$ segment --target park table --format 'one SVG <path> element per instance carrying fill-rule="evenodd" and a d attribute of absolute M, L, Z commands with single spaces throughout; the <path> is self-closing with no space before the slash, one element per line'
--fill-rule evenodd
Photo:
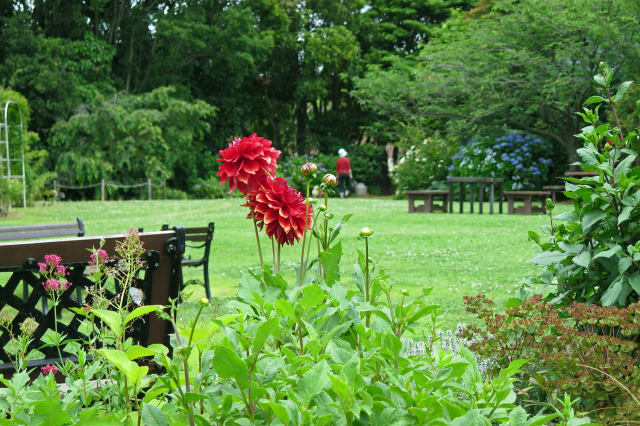
<path fill-rule="evenodd" d="M 477 183 L 479 195 L 478 199 L 479 203 L 479 213 L 483 214 L 484 188 L 485 184 L 490 186 L 489 199 L 490 207 L 490 214 L 493 214 L 493 205 L 495 198 L 495 190 L 494 185 L 498 186 L 499 213 L 503 213 L 502 200 L 503 198 L 502 189 L 504 178 L 486 177 L 458 177 L 448 176 L 447 178 L 449 189 L 449 212 L 453 214 L 453 194 L 454 184 L 460 183 L 460 189 L 459 212 L 462 213 L 465 199 L 465 186 L 469 185 L 470 191 L 469 203 L 470 205 L 470 212 L 474 213 L 474 195 Z"/>

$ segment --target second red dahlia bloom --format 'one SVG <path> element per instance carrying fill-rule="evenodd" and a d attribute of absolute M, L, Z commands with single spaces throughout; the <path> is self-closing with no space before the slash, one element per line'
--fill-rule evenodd
<path fill-rule="evenodd" d="M 269 181 L 257 191 L 249 195 L 247 205 L 255 215 L 254 219 L 260 228 L 266 226 L 266 231 L 267 236 L 275 238 L 280 245 L 288 244 L 293 245 L 295 240 L 301 240 L 305 229 L 305 216 L 307 221 L 306 228 L 310 230 L 313 212 L 310 204 L 308 214 L 305 214 L 306 206 L 304 198 L 300 193 L 290 186 L 285 179 L 278 177 Z"/>
<path fill-rule="evenodd" d="M 254 132 L 251 136 L 241 139 L 236 138 L 230 143 L 228 148 L 219 151 L 221 158 L 217 160 L 222 162 L 217 175 L 221 178 L 220 184 L 224 184 L 228 179 L 230 191 L 237 188 L 246 195 L 265 183 L 271 173 L 275 171 L 277 167 L 277 160 L 281 152 L 271 147 L 272 143 L 271 141 L 258 136 Z"/>

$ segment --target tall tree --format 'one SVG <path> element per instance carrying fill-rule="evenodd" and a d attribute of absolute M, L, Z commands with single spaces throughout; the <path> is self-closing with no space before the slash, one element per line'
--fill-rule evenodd
<path fill-rule="evenodd" d="M 502 0 L 493 4 L 491 13 L 474 20 L 458 17 L 447 22 L 436 39 L 422 50 L 416 62 L 396 60 L 390 69 L 372 68 L 364 78 L 358 81 L 355 95 L 366 106 L 384 115 L 404 122 L 426 118 L 443 118 L 449 120 L 450 130 L 465 136 L 493 127 L 510 128 L 540 135 L 562 146 L 572 158 L 577 144 L 574 136 L 581 125 L 575 111 L 581 110 L 583 103 L 593 90 L 592 75 L 597 71 L 598 63 L 604 61 L 619 69 L 619 73 L 628 75 L 640 64 L 640 53 L 637 49 L 640 35 L 636 30 L 640 19 L 640 3 L 621 0 L 605 0 L 597 2 L 586 2 L 579 0 L 531 0 L 526 2 Z"/>

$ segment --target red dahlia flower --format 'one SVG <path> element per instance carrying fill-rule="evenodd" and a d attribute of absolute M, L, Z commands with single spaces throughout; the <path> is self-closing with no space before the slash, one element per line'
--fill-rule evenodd
<path fill-rule="evenodd" d="M 306 206 L 303 196 L 288 184 L 285 179 L 277 177 L 268 181 L 256 191 L 249 194 L 247 205 L 255 215 L 254 219 L 260 228 L 266 225 L 266 235 L 275 238 L 280 245 L 288 244 L 293 245 L 294 241 L 302 239 L 305 228 L 305 216 Z M 313 211 L 309 204 L 306 227 L 310 230 Z"/>
<path fill-rule="evenodd" d="M 266 182 L 271 173 L 275 171 L 277 167 L 277 160 L 281 152 L 271 147 L 272 142 L 253 134 L 250 136 L 242 139 L 234 138 L 227 149 L 218 151 L 222 158 L 218 159 L 222 164 L 217 175 L 221 178 L 220 184 L 223 185 L 228 179 L 230 191 L 238 188 L 245 196 L 250 192 L 255 190 Z"/>

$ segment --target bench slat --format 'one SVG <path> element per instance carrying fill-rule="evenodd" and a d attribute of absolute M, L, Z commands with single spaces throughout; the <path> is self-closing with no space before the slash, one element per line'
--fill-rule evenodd
<path fill-rule="evenodd" d="M 10 226 L 0 227 L 0 233 L 11 232 L 20 232 L 31 231 L 35 232 L 41 230 L 57 229 L 61 229 L 78 230 L 78 222 L 68 222 L 66 223 L 37 224 L 32 225 L 28 225 Z"/>

